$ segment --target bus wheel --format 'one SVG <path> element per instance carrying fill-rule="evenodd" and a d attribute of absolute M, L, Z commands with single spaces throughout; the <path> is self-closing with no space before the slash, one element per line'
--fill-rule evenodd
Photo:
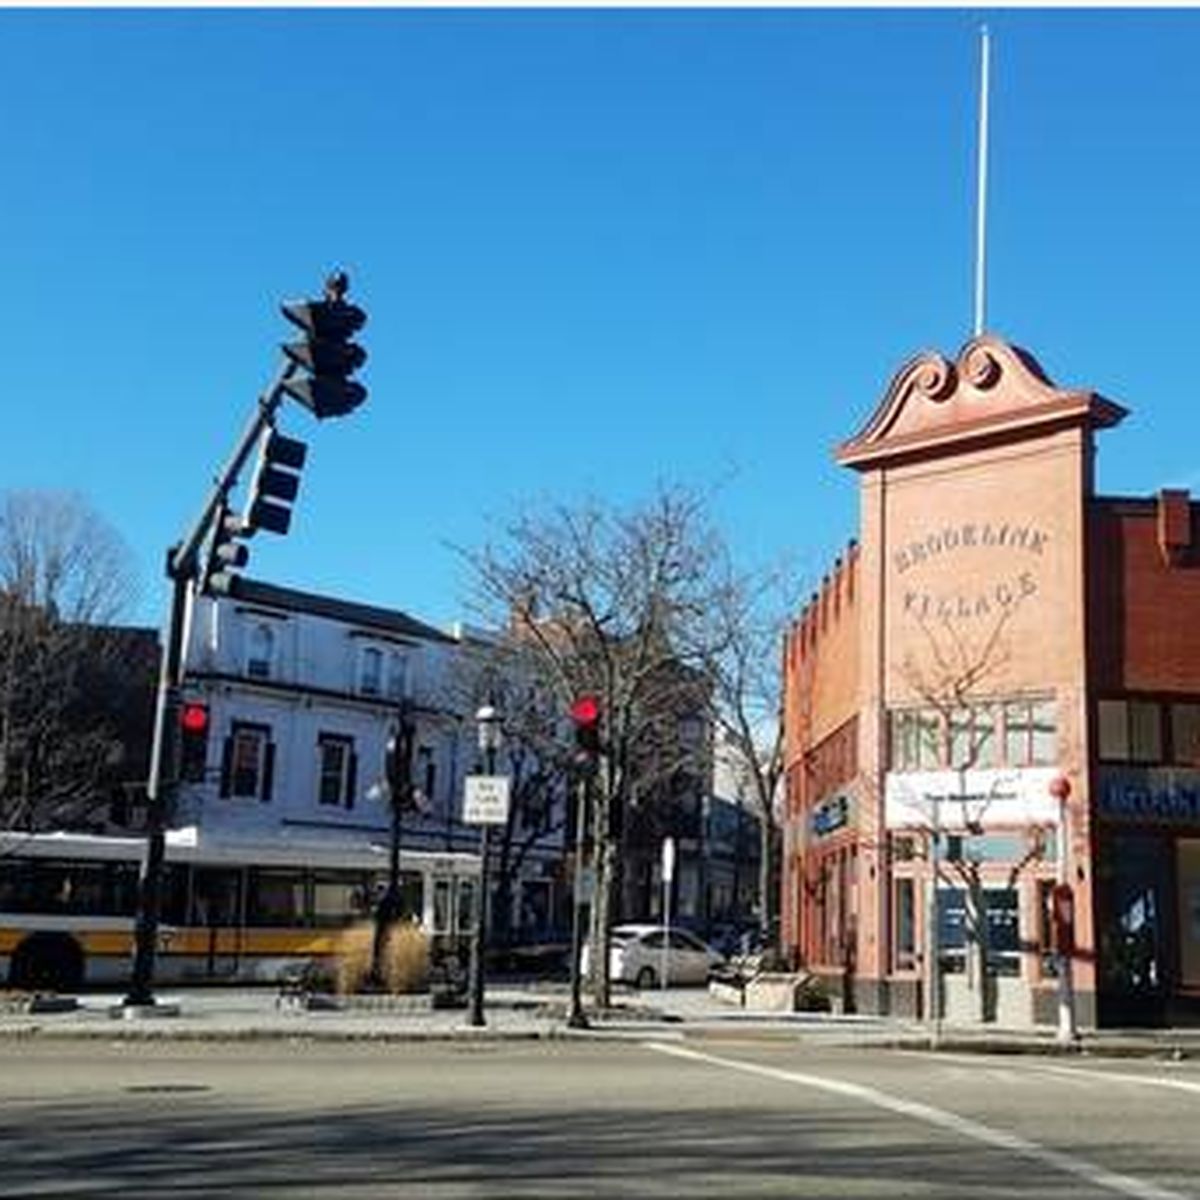
<path fill-rule="evenodd" d="M 9 971 L 9 986 L 18 989 L 32 991 L 44 990 L 60 992 L 73 992 L 78 990 L 83 982 L 84 968 L 83 953 L 77 941 L 69 935 L 60 933 L 35 933 L 22 942 L 13 955 Z"/>

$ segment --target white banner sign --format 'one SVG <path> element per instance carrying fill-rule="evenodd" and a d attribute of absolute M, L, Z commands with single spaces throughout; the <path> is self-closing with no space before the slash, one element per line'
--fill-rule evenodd
<path fill-rule="evenodd" d="M 469 775 L 465 779 L 463 819 L 466 824 L 491 825 L 503 825 L 507 823 L 510 803 L 510 780 L 508 776 Z"/>
<path fill-rule="evenodd" d="M 889 829 L 928 828 L 933 825 L 936 811 L 937 824 L 944 830 L 963 830 L 969 825 L 979 825 L 985 828 L 1057 823 L 1058 803 L 1049 792 L 1050 783 L 1062 772 L 1056 767 L 1014 769 L 888 773 L 885 784 L 886 824 Z"/>

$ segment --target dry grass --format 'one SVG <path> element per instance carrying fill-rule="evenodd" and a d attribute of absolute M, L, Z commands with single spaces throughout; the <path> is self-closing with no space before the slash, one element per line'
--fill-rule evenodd
<path fill-rule="evenodd" d="M 419 926 L 412 922 L 396 922 L 385 934 L 381 966 L 386 991 L 396 994 L 423 991 L 428 985 L 429 963 L 429 941 Z M 347 928 L 339 936 L 335 959 L 336 988 L 339 994 L 353 993 L 361 990 L 370 977 L 374 942 L 374 923 L 364 922 Z"/>

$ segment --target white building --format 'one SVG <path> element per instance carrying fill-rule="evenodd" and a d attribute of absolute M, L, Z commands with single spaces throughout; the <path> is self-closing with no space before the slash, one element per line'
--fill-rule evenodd
<path fill-rule="evenodd" d="M 480 768 L 473 706 L 457 699 L 456 675 L 471 651 L 458 631 L 450 635 L 400 612 L 309 593 L 242 578 L 235 597 L 197 597 L 192 605 L 186 642 L 186 701 L 208 705 L 208 740 L 203 763 L 185 761 L 172 824 L 224 837 L 300 842 L 388 841 L 391 824 L 390 799 L 384 780 L 385 747 L 404 705 L 415 725 L 413 774 L 419 811 L 404 814 L 400 838 L 403 850 L 478 852 L 479 829 L 461 822 L 464 776 Z M 523 872 L 541 900 L 532 911 L 554 912 L 556 897 L 543 894 L 558 876 L 562 837 L 546 839 Z M 520 894 L 513 900 L 518 913 L 524 908 Z"/>

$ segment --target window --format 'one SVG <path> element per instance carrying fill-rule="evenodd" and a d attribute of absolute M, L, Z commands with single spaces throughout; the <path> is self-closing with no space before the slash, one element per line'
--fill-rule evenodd
<path fill-rule="evenodd" d="M 248 881 L 246 924 L 253 926 L 299 926 L 305 923 L 305 893 L 303 876 L 300 871 L 271 870 L 251 867 Z"/>
<path fill-rule="evenodd" d="M 989 971 L 999 975 L 1018 975 L 1020 968 L 1018 914 L 1018 894 L 1014 888 L 983 889 L 982 898 L 985 912 Z M 939 944 L 943 970 L 951 973 L 965 971 L 966 956 L 977 935 L 975 914 L 970 909 L 967 890 L 960 887 L 938 888 L 938 916 Z"/>
<path fill-rule="evenodd" d="M 901 771 L 935 770 L 942 766 L 943 735 L 940 715 L 934 710 L 911 710 L 892 713 L 892 768 Z"/>
<path fill-rule="evenodd" d="M 1101 760 L 1152 763 L 1163 761 L 1161 705 L 1155 702 L 1139 700 L 1099 700 L 1097 712 L 1100 756 Z"/>
<path fill-rule="evenodd" d="M 427 804 L 431 805 L 434 801 L 436 781 L 436 763 L 433 750 L 427 746 L 420 746 L 417 751 L 416 778 L 418 782 L 418 787 Z"/>
<path fill-rule="evenodd" d="M 319 927 L 340 927 L 369 914 L 371 907 L 370 889 L 363 873 L 349 872 L 316 873 L 313 882 L 313 923 Z"/>
<path fill-rule="evenodd" d="M 359 693 L 365 696 L 380 696 L 382 687 L 383 654 L 381 650 L 373 647 L 365 647 L 361 653 L 360 664 Z"/>
<path fill-rule="evenodd" d="M 433 908 L 433 926 L 432 933 L 437 934 L 443 934 L 451 932 L 452 904 L 451 881 L 447 879 L 437 879 L 434 885 Z"/>
<path fill-rule="evenodd" d="M 896 970 L 912 970 L 915 966 L 915 903 L 914 880 L 906 878 L 897 878 L 894 885 L 893 928 L 893 952 Z"/>
<path fill-rule="evenodd" d="M 1200 704 L 1194 703 L 1171 704 L 1171 721 L 1172 761 L 1177 764 L 1189 766 L 1200 766 Z"/>
<path fill-rule="evenodd" d="M 1019 700 L 1006 703 L 1004 709 L 1005 763 L 1011 767 L 1054 765 L 1057 755 L 1056 721 L 1053 700 Z"/>
<path fill-rule="evenodd" d="M 353 739 L 340 735 L 321 733 L 318 737 L 319 773 L 318 782 L 318 801 L 321 806 L 342 806 L 348 809 L 353 808 L 356 783 L 357 756 L 353 752 Z"/>
<path fill-rule="evenodd" d="M 220 794 L 224 797 L 258 798 L 263 801 L 270 801 L 273 783 L 274 746 L 269 739 L 270 729 L 264 725 L 235 722 L 224 746 Z"/>
<path fill-rule="evenodd" d="M 990 706 L 981 706 L 971 709 L 962 709 L 952 713 L 950 721 L 950 767 L 957 768 L 991 769 L 997 765 L 996 713 Z"/>
<path fill-rule="evenodd" d="M 406 655 L 393 651 L 388 656 L 387 696 L 392 699 L 403 699 L 408 693 L 408 661 Z"/>
<path fill-rule="evenodd" d="M 273 630 L 267 624 L 258 623 L 251 628 L 248 636 L 246 666 L 246 672 L 249 677 L 257 679 L 268 679 L 272 677 L 273 669 L 275 638 Z"/>

